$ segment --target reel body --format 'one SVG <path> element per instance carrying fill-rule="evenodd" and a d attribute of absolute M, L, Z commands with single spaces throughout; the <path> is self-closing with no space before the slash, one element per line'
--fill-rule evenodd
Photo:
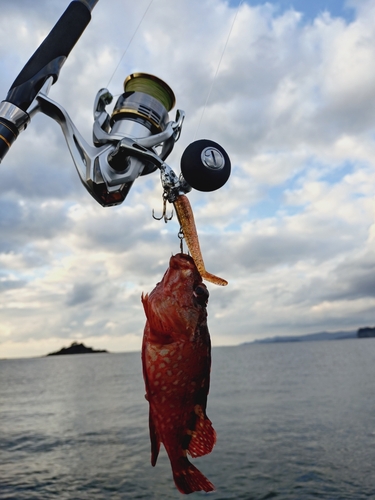
<path fill-rule="evenodd" d="M 103 206 L 111 206 L 119 204 L 125 199 L 136 178 L 150 173 L 163 166 L 165 158 L 169 155 L 180 135 L 185 112 L 178 110 L 176 114 L 176 121 L 169 121 L 168 111 L 162 101 L 167 102 L 165 98 L 172 95 L 171 105 L 175 103 L 172 90 L 161 80 L 153 76 L 139 73 L 125 79 L 124 88 L 125 92 L 119 97 L 111 115 L 107 113 L 106 108 L 114 98 L 107 89 L 99 90 L 94 103 L 93 146 L 89 145 L 81 135 L 63 107 L 49 98 L 47 93 L 53 81 L 48 80 L 27 112 L 32 117 L 37 111 L 48 115 L 60 124 L 81 181 L 90 194 Z M 142 92 L 127 89 L 128 82 L 132 82 L 132 88 L 136 87 L 137 77 L 143 83 Z M 159 90 L 159 94 L 155 93 L 155 86 Z M 151 86 L 147 87 L 147 82 L 152 82 Z"/>

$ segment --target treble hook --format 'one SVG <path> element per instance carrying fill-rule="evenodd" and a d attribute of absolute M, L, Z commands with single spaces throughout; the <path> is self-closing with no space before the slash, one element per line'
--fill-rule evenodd
<path fill-rule="evenodd" d="M 154 213 L 154 208 L 152 211 L 152 216 L 155 220 L 159 220 L 164 219 L 165 224 L 166 223 L 172 219 L 173 215 L 173 209 L 169 218 L 167 215 L 166 210 L 166 203 L 167 201 L 165 197 L 163 195 L 163 212 L 161 217 L 156 217 Z"/>

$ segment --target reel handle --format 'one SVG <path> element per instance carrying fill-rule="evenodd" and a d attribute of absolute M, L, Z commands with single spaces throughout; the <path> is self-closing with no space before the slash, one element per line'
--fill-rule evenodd
<path fill-rule="evenodd" d="M 0 163 L 21 131 L 25 129 L 30 119 L 27 110 L 48 78 L 53 77 L 53 84 L 57 81 L 61 69 L 70 52 L 91 20 L 91 12 L 98 0 L 73 0 L 62 15 L 45 39 L 25 65 L 11 86 L 6 98 L 0 105 Z"/>

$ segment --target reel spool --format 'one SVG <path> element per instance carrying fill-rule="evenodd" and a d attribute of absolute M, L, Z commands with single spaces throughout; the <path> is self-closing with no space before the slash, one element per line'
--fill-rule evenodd
<path fill-rule="evenodd" d="M 128 76 L 124 82 L 124 92 L 118 99 L 113 110 L 110 121 L 113 133 L 118 133 L 125 137 L 134 131 L 128 126 L 135 123 L 139 124 L 148 130 L 148 135 L 157 134 L 165 130 L 169 120 L 168 113 L 175 105 L 175 97 L 171 88 L 163 81 L 155 76 L 143 73 L 136 73 Z"/>
<path fill-rule="evenodd" d="M 163 142 L 159 156 L 164 160 L 170 153 L 178 137 L 170 130 L 166 139 L 164 135 L 170 122 L 168 113 L 174 106 L 176 102 L 175 96 L 171 88 L 162 80 L 156 76 L 145 73 L 133 73 L 124 80 L 124 92 L 118 99 L 109 118 L 107 114 L 100 132 L 94 123 L 94 144 L 99 145 L 110 138 L 132 138 L 144 143 L 146 138 L 151 138 L 147 142 L 151 147 L 158 146 Z M 126 152 L 120 150 L 114 152 L 108 159 L 110 165 L 114 170 L 121 172 L 128 167 L 129 159 Z M 158 167 L 145 161 L 139 175 L 145 175 L 154 171 Z M 103 98 L 100 90 L 94 108 L 98 109 L 98 102 Z M 103 137 L 101 131 L 105 131 L 108 137 Z M 178 110 L 177 117 L 184 113 Z M 100 121 L 97 115 L 96 122 Z M 154 141 L 151 136 L 156 136 Z M 159 135 L 164 133 L 163 137 Z"/>

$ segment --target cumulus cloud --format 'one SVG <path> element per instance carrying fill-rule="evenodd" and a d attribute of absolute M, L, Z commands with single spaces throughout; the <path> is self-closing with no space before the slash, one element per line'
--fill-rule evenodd
<path fill-rule="evenodd" d="M 207 270 L 227 278 L 230 285 L 224 289 L 210 286 L 209 323 L 214 345 L 231 344 L 272 335 L 309 333 L 313 331 L 352 329 L 373 323 L 374 277 L 375 96 L 373 1 L 352 0 L 353 20 L 324 11 L 307 20 L 297 8 L 280 9 L 272 2 L 252 6 L 245 2 L 239 7 L 220 0 L 170 2 L 166 0 L 150 4 L 148 0 L 126 3 L 104 0 L 93 9 L 92 20 L 63 67 L 58 81 L 52 88 L 49 96 L 64 106 L 87 141 L 91 140 L 93 101 L 98 90 L 106 86 L 115 96 L 121 93 L 124 77 L 135 70 L 153 73 L 167 81 L 177 96 L 177 107 L 187 111 L 182 136 L 167 161 L 178 174 L 181 153 L 194 139 L 207 138 L 222 144 L 232 159 L 232 176 L 224 188 L 212 193 L 192 192 L 189 197 L 193 206 Z M 123 205 L 105 209 L 98 205 L 82 187 L 58 125 L 44 115 L 36 115 L 2 162 L 0 170 L 0 356 L 43 354 L 76 339 L 114 350 L 139 350 L 145 317 L 140 300 L 141 291 L 150 291 L 166 270 L 170 254 L 179 251 L 177 218 L 166 224 L 152 220 L 151 209 L 161 210 L 161 189 L 158 173 L 137 179 Z M 0 22 L 0 90 L 4 99 L 14 78 L 67 6 L 64 0 L 24 2 L 3 1 Z"/>

